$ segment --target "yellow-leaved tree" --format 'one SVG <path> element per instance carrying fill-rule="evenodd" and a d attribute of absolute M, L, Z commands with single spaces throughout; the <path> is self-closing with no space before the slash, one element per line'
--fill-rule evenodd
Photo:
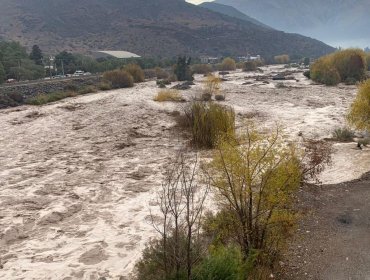
<path fill-rule="evenodd" d="M 357 95 L 354 101 L 351 106 L 350 111 L 347 117 L 349 124 L 356 128 L 356 129 L 370 131 L 370 79 L 368 79 L 359 86 L 359 90 Z"/>

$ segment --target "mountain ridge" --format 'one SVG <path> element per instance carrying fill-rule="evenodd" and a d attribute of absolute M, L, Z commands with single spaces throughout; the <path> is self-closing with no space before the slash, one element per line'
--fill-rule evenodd
<path fill-rule="evenodd" d="M 335 50 L 333 48 L 318 41 L 303 36 L 276 31 L 208 10 L 204 8 L 189 4 L 182 0 L 99 0 L 2 0 L 3 4 L 0 13 L 0 36 L 8 40 L 15 40 L 30 48 L 33 44 L 37 44 L 47 52 L 54 53 L 64 50 L 85 53 L 98 50 L 124 50 L 148 57 L 172 57 L 182 54 L 195 56 L 204 55 L 244 55 L 248 52 L 255 53 L 270 57 L 277 54 L 286 53 L 295 56 L 319 56 Z"/>
<path fill-rule="evenodd" d="M 303 0 L 266 0 L 262 1 L 258 0 L 216 0 L 215 3 L 229 5 L 244 13 L 249 15 L 276 29 L 288 32 L 299 33 L 308 36 L 316 38 L 336 46 L 341 43 L 345 47 L 354 46 L 352 42 L 362 44 L 364 47 L 370 44 L 370 35 L 368 31 L 370 24 L 370 18 L 368 14 L 370 10 L 370 1 L 366 0 L 340 0 L 336 1 L 332 0 L 313 0 L 309 1 Z"/>

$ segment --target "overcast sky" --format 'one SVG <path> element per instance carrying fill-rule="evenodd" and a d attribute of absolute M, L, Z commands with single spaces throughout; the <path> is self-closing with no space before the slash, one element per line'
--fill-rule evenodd
<path fill-rule="evenodd" d="M 187 2 L 195 4 L 199 4 L 203 2 L 209 2 L 212 0 L 186 0 Z"/>

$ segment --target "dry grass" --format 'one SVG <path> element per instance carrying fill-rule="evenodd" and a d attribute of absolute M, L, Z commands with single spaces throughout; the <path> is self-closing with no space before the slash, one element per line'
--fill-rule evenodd
<path fill-rule="evenodd" d="M 161 102 L 169 101 L 176 102 L 184 102 L 185 100 L 177 90 L 170 89 L 166 89 L 158 92 L 158 94 L 154 97 L 154 101 Z"/>

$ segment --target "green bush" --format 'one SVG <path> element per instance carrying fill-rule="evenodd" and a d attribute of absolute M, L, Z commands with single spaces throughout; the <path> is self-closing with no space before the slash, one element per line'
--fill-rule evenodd
<path fill-rule="evenodd" d="M 352 142 L 355 135 L 354 136 L 353 130 L 352 132 L 349 128 L 343 127 L 345 128 L 338 128 L 333 131 L 333 139 L 337 140 L 335 141 L 346 142 Z"/>
<path fill-rule="evenodd" d="M 310 75 L 312 80 L 329 86 L 333 86 L 338 84 L 339 82 L 340 84 L 341 79 L 340 75 L 338 71 L 334 66 L 329 63 L 328 63 L 326 58 L 324 58 L 317 61 L 313 64 L 311 68 Z"/>
<path fill-rule="evenodd" d="M 110 83 L 108 82 L 102 82 L 98 85 L 98 89 L 102 91 L 107 91 L 112 89 L 112 87 Z"/>
<path fill-rule="evenodd" d="M 222 106 L 218 104 L 206 102 L 193 102 L 187 110 L 186 115 L 189 117 L 190 125 L 192 132 L 192 137 L 193 143 L 199 147 L 210 148 L 214 148 L 217 144 L 219 138 L 225 135 L 233 136 L 235 133 L 235 113 L 233 109 L 226 106 Z"/>
<path fill-rule="evenodd" d="M 24 102 L 24 98 L 22 94 L 16 92 L 12 92 L 14 93 L 0 94 L 0 108 L 14 107 L 20 105 L 22 105 Z"/>
<path fill-rule="evenodd" d="M 346 49 L 348 50 L 339 51 L 329 55 L 323 57 L 316 61 L 311 67 L 311 77 L 314 81 L 325 84 L 330 85 L 334 85 L 340 82 L 344 82 L 352 80 L 359 81 L 363 80 L 366 76 L 366 70 L 367 66 L 365 53 L 361 50 L 357 49 Z M 338 80 L 339 75 L 339 82 Z"/>
<path fill-rule="evenodd" d="M 133 78 L 135 83 L 140 83 L 145 81 L 145 74 L 141 67 L 139 65 L 135 64 L 127 64 L 129 65 L 125 66 L 123 70 L 124 70 L 130 74 Z"/>
<path fill-rule="evenodd" d="M 253 61 L 248 61 L 244 63 L 243 71 L 247 71 L 245 72 L 252 71 L 256 71 L 257 69 L 257 64 Z"/>
<path fill-rule="evenodd" d="M 247 276 L 244 267 L 245 266 L 242 259 L 242 255 L 239 249 L 232 247 L 221 247 L 216 249 L 200 264 L 195 268 L 194 273 L 194 280 L 242 280 L 247 279 Z"/>
<path fill-rule="evenodd" d="M 114 71 L 109 71 L 104 73 L 103 76 L 103 81 L 108 82 L 110 83 L 113 89 L 133 87 L 134 85 L 134 80 L 131 74 L 123 70 L 112 70 Z"/>
<path fill-rule="evenodd" d="M 303 75 L 309 79 L 311 79 L 311 72 L 308 70 L 303 73 Z"/>
<path fill-rule="evenodd" d="M 89 85 L 91 86 L 85 86 L 78 90 L 78 94 L 84 94 L 93 93 L 97 92 L 97 88 L 95 86 Z"/>

